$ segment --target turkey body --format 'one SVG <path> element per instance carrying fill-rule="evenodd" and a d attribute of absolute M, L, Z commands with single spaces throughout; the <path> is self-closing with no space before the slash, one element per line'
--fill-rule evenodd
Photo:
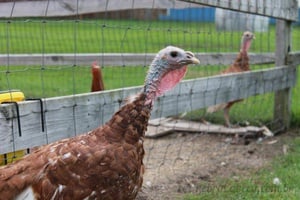
<path fill-rule="evenodd" d="M 125 105 L 115 114 L 108 123 L 86 134 L 69 139 L 62 140 L 42 147 L 31 154 L 25 159 L 19 160 L 13 165 L 4 166 L 1 171 L 0 178 L 0 199 L 14 199 L 15 195 L 27 187 L 31 187 L 35 194 L 35 198 L 40 200 L 53 199 L 107 199 L 134 199 L 138 191 L 142 184 L 142 177 L 144 170 L 143 160 L 144 152 L 142 138 L 146 129 L 151 110 L 149 106 L 144 107 L 145 95 L 139 94 L 135 101 Z M 34 165 L 29 164 L 34 161 Z"/>
<path fill-rule="evenodd" d="M 128 100 L 112 117 L 106 124 L 87 133 L 42 146 L 16 162 L 0 168 L 0 200 L 9 200 L 14 199 L 21 200 L 57 200 L 62 199 L 66 200 L 97 199 L 103 200 L 134 199 L 142 186 L 144 169 L 143 159 L 144 155 L 143 140 L 154 101 L 157 96 L 172 88 L 184 77 L 188 64 L 196 64 L 200 62 L 192 53 L 173 46 L 169 46 L 159 51 L 149 68 L 144 87 L 142 91 Z"/>
<path fill-rule="evenodd" d="M 99 65 L 98 65 L 96 61 L 92 63 L 91 68 L 92 77 L 91 92 L 102 91 L 104 90 L 104 83 L 101 69 Z"/>
<path fill-rule="evenodd" d="M 253 33 L 246 31 L 245 33 L 244 31 L 241 41 L 241 48 L 233 64 L 231 65 L 226 69 L 221 72 L 221 74 L 241 73 L 242 72 L 248 71 L 250 70 L 249 61 L 248 51 L 251 45 L 252 40 L 255 38 Z M 242 101 L 242 99 L 238 99 L 240 100 L 236 100 L 212 106 L 207 109 L 207 113 L 212 113 L 221 110 L 223 110 L 224 114 L 225 125 L 228 127 L 232 127 L 231 123 L 230 122 L 229 112 L 231 107 L 236 103 Z"/>

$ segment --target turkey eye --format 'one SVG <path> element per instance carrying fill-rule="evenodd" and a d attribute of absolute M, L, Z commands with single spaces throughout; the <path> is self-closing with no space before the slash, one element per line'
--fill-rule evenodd
<path fill-rule="evenodd" d="M 171 57 L 175 58 L 173 57 L 177 57 L 178 53 L 175 51 L 173 51 L 170 53 Z"/>

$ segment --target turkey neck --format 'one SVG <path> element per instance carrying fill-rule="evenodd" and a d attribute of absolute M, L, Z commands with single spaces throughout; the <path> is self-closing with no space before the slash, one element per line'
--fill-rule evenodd
<path fill-rule="evenodd" d="M 146 77 L 145 82 L 144 89 L 143 91 L 145 95 L 146 101 L 145 100 L 145 105 L 149 105 L 150 104 L 152 108 L 152 106 L 154 101 L 159 94 L 163 92 L 160 91 L 160 87 L 162 76 L 168 72 L 168 63 L 166 60 L 162 59 L 155 59 L 152 63 L 149 69 L 149 71 Z"/>
<path fill-rule="evenodd" d="M 162 94 L 161 87 L 161 83 L 162 77 L 170 71 L 170 67 L 168 61 L 165 59 L 161 59 L 157 56 L 151 64 L 145 80 L 145 84 L 142 92 L 135 96 L 130 98 L 124 106 L 120 110 L 116 112 L 112 118 L 107 125 L 114 129 L 114 132 L 117 132 L 123 136 L 124 136 L 126 142 L 131 143 L 139 142 L 137 141 L 142 137 L 144 137 L 147 127 L 154 101 L 158 95 Z M 119 136 L 111 136 L 117 138 Z M 108 133 L 107 137 L 110 137 Z"/>
<path fill-rule="evenodd" d="M 164 60 L 154 60 L 150 67 L 150 68 L 145 80 L 145 84 L 142 92 L 135 96 L 128 99 L 126 104 L 118 111 L 114 115 L 110 121 L 108 122 L 108 126 L 114 129 L 114 132 L 117 132 L 123 136 L 128 143 L 133 143 L 137 142 L 142 137 L 144 137 L 147 127 L 154 101 L 160 92 L 160 88 L 161 78 L 164 74 L 168 72 L 168 62 Z"/>
<path fill-rule="evenodd" d="M 249 49 L 251 45 L 251 39 L 248 39 L 243 37 L 242 40 L 241 44 L 241 48 L 240 52 L 245 55 L 247 55 Z"/>
<path fill-rule="evenodd" d="M 106 125 L 104 128 L 104 131 L 108 126 L 111 131 L 107 132 L 106 137 L 112 141 L 114 140 L 119 141 L 122 136 L 127 143 L 133 144 L 139 141 L 140 137 L 144 137 L 151 111 L 152 107 L 152 104 L 145 105 L 146 97 L 146 93 L 140 93 L 131 100 L 121 107 L 121 109 L 115 113 L 110 121 Z"/>
<path fill-rule="evenodd" d="M 239 54 L 236 60 L 242 70 L 249 70 L 249 64 L 248 51 L 251 45 L 251 40 L 245 39 L 243 38 L 242 40 L 241 49 Z"/>

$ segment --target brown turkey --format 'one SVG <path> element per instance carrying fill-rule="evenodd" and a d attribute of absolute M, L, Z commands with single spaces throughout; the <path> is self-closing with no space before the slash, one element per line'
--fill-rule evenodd
<path fill-rule="evenodd" d="M 92 63 L 91 67 L 92 77 L 91 92 L 102 91 L 104 90 L 104 86 L 102 74 L 100 67 L 96 61 Z"/>
<path fill-rule="evenodd" d="M 0 168 L 0 200 L 23 199 L 56 200 L 60 199 L 69 200 L 94 199 L 112 200 L 123 199 L 134 199 L 142 185 L 144 169 L 143 160 L 144 155 L 143 140 L 154 101 L 157 96 L 172 88 L 184 77 L 188 64 L 195 64 L 200 62 L 192 53 L 173 46 L 169 46 L 158 52 L 151 65 L 145 80 L 145 84 L 142 91 L 133 97 L 128 98 L 127 102 L 111 118 L 106 124 L 91 131 L 85 134 L 55 142 L 41 147 L 30 154 L 12 164 Z"/>
<path fill-rule="evenodd" d="M 238 73 L 250 70 L 249 63 L 248 51 L 251 45 L 252 40 L 255 38 L 254 34 L 248 31 L 247 31 L 243 33 L 241 41 L 241 47 L 240 51 L 235 60 L 233 64 L 223 71 L 220 73 L 223 74 Z M 212 106 L 207 109 L 207 113 L 212 113 L 221 110 L 223 110 L 224 114 L 225 125 L 228 127 L 232 127 L 231 123 L 230 122 L 229 111 L 232 105 L 235 103 L 242 101 L 241 99 L 237 100 Z"/>

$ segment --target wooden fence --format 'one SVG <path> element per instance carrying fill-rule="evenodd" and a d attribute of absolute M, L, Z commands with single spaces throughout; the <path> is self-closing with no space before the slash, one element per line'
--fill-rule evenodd
<path fill-rule="evenodd" d="M 152 114 L 152 118 L 174 115 L 182 112 L 189 111 L 191 104 L 194 109 L 204 108 L 214 104 L 271 92 L 275 92 L 275 108 L 274 117 L 282 122 L 284 127 L 288 128 L 290 119 L 291 88 L 295 85 L 297 67 L 300 63 L 300 52 L 289 52 L 291 44 L 291 22 L 297 19 L 297 0 L 276 0 L 256 1 L 256 5 L 242 4 L 237 0 L 195 0 L 193 1 L 185 1 L 203 5 L 219 7 L 244 12 L 277 18 L 276 27 L 276 52 L 265 54 L 250 54 L 263 63 L 270 63 L 275 62 L 275 68 L 237 74 L 225 75 L 194 79 L 182 82 L 173 90 L 160 97 L 155 104 Z M 17 104 L 0 105 L 0 154 L 41 145 L 88 131 L 106 122 L 119 107 L 124 98 L 139 91 L 140 87 L 122 89 L 68 96 L 21 102 Z M 41 56 L 48 65 L 75 61 L 73 58 L 68 61 L 67 57 L 72 55 L 32 55 L 32 58 L 36 56 L 36 62 L 41 62 Z M 229 64 L 235 54 L 196 54 L 209 64 L 219 63 L 218 58 L 224 58 L 225 64 Z M 29 60 L 27 55 L 9 55 L 9 64 L 17 64 L 19 60 L 33 62 L 34 58 Z M 128 54 L 124 55 L 105 54 L 105 59 L 121 60 L 133 55 Z M 140 54 L 138 62 L 149 63 L 153 56 Z M 79 60 L 87 59 L 87 56 L 98 56 L 100 55 L 78 55 Z M 8 62 L 8 55 L 2 55 L 1 62 Z"/>
<path fill-rule="evenodd" d="M 79 53 L 75 55 L 73 54 L 14 54 L 6 55 L 0 54 L 0 62 L 7 65 L 32 66 L 40 66 L 42 61 L 44 66 L 48 66 L 73 65 L 75 60 L 77 65 L 85 65 L 92 60 L 101 60 L 101 66 L 123 66 L 125 62 L 127 66 L 148 66 L 151 62 L 155 55 L 154 53 L 139 53 L 89 53 L 83 54 Z M 217 65 L 221 63 L 224 65 L 228 65 L 232 63 L 236 56 L 236 53 L 195 53 L 196 57 L 201 60 L 201 65 Z M 275 62 L 275 53 L 262 53 L 258 54 L 254 53 L 249 53 L 249 56 L 251 64 L 270 64 Z"/>
<path fill-rule="evenodd" d="M 132 9 L 157 9 L 180 8 L 184 8 L 188 6 L 188 3 L 183 1 L 167 0 L 158 0 L 154 1 L 144 0 L 135 1 L 129 0 L 88 0 L 88 4 L 86 0 L 66 0 L 54 1 L 37 0 L 35 1 L 16 1 L 4 2 L 0 3 L 0 17 L 47 17 L 70 16 L 79 16 L 83 14 L 96 13 L 111 11 L 116 11 Z"/>

